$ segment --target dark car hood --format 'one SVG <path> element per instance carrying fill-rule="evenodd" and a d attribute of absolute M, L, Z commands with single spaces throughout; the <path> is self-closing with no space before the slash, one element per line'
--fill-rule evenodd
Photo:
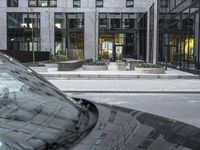
<path fill-rule="evenodd" d="M 111 106 L 104 104 L 94 103 L 98 109 L 99 113 L 98 121 L 94 129 L 80 144 L 76 146 L 73 150 L 200 150 L 200 129 L 196 127 L 174 120 L 143 112 L 124 108 L 116 106 Z"/>

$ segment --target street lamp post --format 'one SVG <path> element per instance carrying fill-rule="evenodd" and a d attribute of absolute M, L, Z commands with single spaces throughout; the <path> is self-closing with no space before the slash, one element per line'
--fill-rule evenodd
<path fill-rule="evenodd" d="M 31 7 L 30 10 L 29 18 L 31 14 L 32 15 L 31 18 L 31 33 L 32 35 L 31 34 L 32 48 L 32 63 L 35 64 L 35 57 L 34 44 L 34 31 L 33 18 L 33 11 Z M 30 26 L 29 25 L 29 27 L 30 27 Z"/>
<path fill-rule="evenodd" d="M 96 62 L 96 58 L 97 56 L 96 57 L 97 53 L 97 44 L 96 31 L 96 27 L 97 23 L 96 25 L 97 14 L 96 1 L 96 0 L 95 1 L 95 15 L 94 26 L 94 30 L 95 34 L 94 32 L 95 38 L 94 36 L 95 42 L 95 60 Z"/>
<path fill-rule="evenodd" d="M 32 52 L 33 64 L 35 63 L 35 57 L 34 44 L 34 35 L 33 22 L 33 18 L 31 18 L 32 28 Z"/>

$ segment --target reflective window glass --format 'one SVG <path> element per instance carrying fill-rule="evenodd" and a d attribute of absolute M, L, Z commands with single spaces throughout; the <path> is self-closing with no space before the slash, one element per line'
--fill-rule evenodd
<path fill-rule="evenodd" d="M 8 0 L 7 2 L 7 6 L 10 7 L 18 7 L 18 0 Z"/>

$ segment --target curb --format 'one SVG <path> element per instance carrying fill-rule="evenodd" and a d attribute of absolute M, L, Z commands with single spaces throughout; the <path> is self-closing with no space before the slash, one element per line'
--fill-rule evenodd
<path fill-rule="evenodd" d="M 161 75 L 157 75 L 147 74 L 149 75 L 144 74 L 124 75 L 101 75 L 77 74 L 41 74 L 43 73 L 39 74 L 46 78 L 51 79 L 66 79 L 70 80 L 77 79 L 88 79 L 93 80 L 93 79 L 97 80 L 106 79 L 112 80 L 121 79 L 127 80 L 134 79 L 200 79 L 200 76 L 198 75 L 165 75 L 167 74 Z"/>
<path fill-rule="evenodd" d="M 144 94 L 200 94 L 200 91 L 85 91 L 71 90 L 67 91 L 63 90 L 61 91 L 67 94 L 68 93 L 103 93 L 107 94 L 109 93 L 113 94 L 111 93 L 117 94 L 117 93 L 121 94 L 125 93 L 123 94 L 138 94 L 136 93 L 141 94 L 139 93 Z"/>

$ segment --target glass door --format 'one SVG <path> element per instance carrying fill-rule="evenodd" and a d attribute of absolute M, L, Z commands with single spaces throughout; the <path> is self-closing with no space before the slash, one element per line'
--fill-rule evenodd
<path fill-rule="evenodd" d="M 113 47 L 114 40 L 112 35 L 106 34 L 108 35 L 101 35 L 99 38 L 99 56 L 101 60 L 108 60 L 113 61 L 113 57 L 114 45 Z"/>
<path fill-rule="evenodd" d="M 114 57 L 114 61 L 121 60 L 122 60 L 123 57 L 124 47 L 123 45 L 115 45 Z"/>

